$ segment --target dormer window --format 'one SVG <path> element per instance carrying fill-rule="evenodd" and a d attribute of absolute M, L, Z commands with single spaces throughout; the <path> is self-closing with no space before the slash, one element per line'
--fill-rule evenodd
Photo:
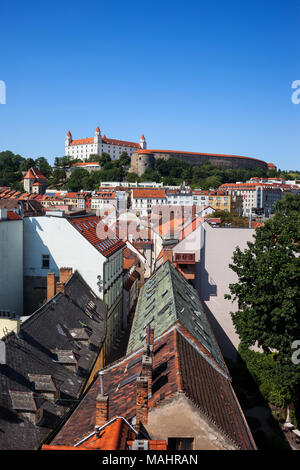
<path fill-rule="evenodd" d="M 58 389 L 56 387 L 52 379 L 51 375 L 29 374 L 28 373 L 28 377 L 31 383 L 33 384 L 34 392 L 38 393 L 41 396 L 51 401 L 56 401 L 59 397 L 60 393 Z"/>

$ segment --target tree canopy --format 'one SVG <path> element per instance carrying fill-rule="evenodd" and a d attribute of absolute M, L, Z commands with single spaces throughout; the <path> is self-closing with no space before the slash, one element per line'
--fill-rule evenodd
<path fill-rule="evenodd" d="M 281 369 L 282 380 L 287 381 L 286 385 L 291 389 L 300 383 L 300 367 L 294 364 L 291 359 L 293 352 L 292 345 L 295 340 L 300 340 L 300 195 L 288 195 L 276 204 L 274 217 L 266 221 L 265 225 L 256 230 L 253 242 L 248 242 L 248 248 L 242 251 L 238 246 L 233 255 L 233 263 L 229 265 L 238 277 L 238 282 L 229 285 L 231 294 L 224 297 L 238 301 L 238 311 L 231 313 L 234 325 L 243 345 L 249 347 L 258 344 L 266 354 L 276 351 L 276 359 L 280 365 Z"/>

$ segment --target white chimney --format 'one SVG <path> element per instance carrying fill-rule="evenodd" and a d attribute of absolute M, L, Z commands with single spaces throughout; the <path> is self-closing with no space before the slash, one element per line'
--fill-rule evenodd
<path fill-rule="evenodd" d="M 6 364 L 6 345 L 4 341 L 0 340 L 0 364 Z"/>
<path fill-rule="evenodd" d="M 7 209 L 5 208 L 0 208 L 0 220 L 7 220 Z"/>

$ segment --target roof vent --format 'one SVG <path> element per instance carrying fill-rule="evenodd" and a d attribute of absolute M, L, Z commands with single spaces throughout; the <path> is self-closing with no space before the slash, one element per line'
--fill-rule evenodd
<path fill-rule="evenodd" d="M 149 448 L 149 444 L 148 440 L 136 440 L 138 439 L 134 440 L 132 446 L 132 450 L 148 450 Z"/>

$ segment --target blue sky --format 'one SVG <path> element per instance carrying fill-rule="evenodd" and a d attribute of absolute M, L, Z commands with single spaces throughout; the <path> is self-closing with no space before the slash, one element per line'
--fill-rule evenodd
<path fill-rule="evenodd" d="M 0 79 L 6 82 L 6 105 L 0 105 L 0 150 L 11 150 L 25 157 L 46 156 L 52 164 L 55 156 L 64 156 L 64 141 L 67 130 L 71 130 L 73 138 L 92 137 L 98 124 L 107 137 L 138 141 L 141 134 L 145 134 L 149 148 L 171 149 L 252 156 L 274 163 L 282 169 L 300 169 L 300 105 L 291 103 L 292 82 L 300 79 L 300 0 L 250 0 L 180 1 L 176 0 L 148 1 L 56 1 L 50 2 L 25 2 L 13 1 L 2 4 L 0 33 L 1 45 Z"/>

